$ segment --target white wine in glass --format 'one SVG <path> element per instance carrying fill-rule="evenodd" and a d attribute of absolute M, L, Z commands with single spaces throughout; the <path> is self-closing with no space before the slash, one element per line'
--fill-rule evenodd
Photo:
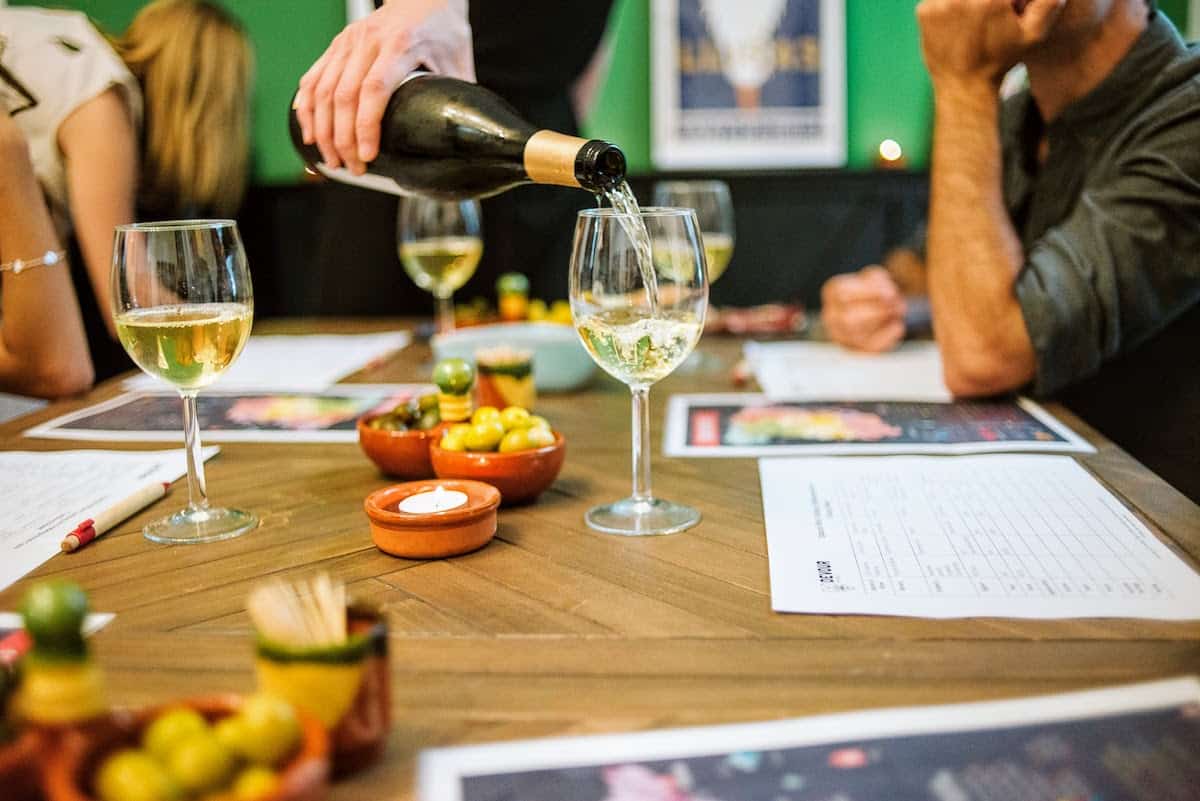
<path fill-rule="evenodd" d="M 710 284 L 715 282 L 723 275 L 732 257 L 735 237 L 734 216 L 729 186 L 724 182 L 717 180 L 674 180 L 656 182 L 654 190 L 654 201 L 656 205 L 690 208 L 694 210 L 701 229 Z"/>
<path fill-rule="evenodd" d="M 654 497 L 651 490 L 649 415 L 649 387 L 675 370 L 692 351 L 701 335 L 708 298 L 708 283 L 699 227 L 691 209 L 654 207 L 631 214 L 609 208 L 583 210 L 578 215 L 570 270 L 570 299 L 574 324 L 585 347 L 598 366 L 630 387 L 632 395 L 633 490 L 630 497 L 590 509 L 585 517 L 589 526 L 601 532 L 633 536 L 678 533 L 700 522 L 700 513 L 693 508 Z"/>
<path fill-rule="evenodd" d="M 482 256 L 481 219 L 479 204 L 475 201 L 441 201 L 412 196 L 401 199 L 398 217 L 398 253 L 405 271 L 418 286 L 434 295 L 436 303 L 436 328 L 440 334 L 454 330 L 453 293 L 464 285 L 474 273 Z"/>
<path fill-rule="evenodd" d="M 230 539 L 257 527 L 258 518 L 246 512 L 209 506 L 196 407 L 197 393 L 217 380 L 235 361 L 249 337 L 253 316 L 253 294 L 245 254 L 234 220 L 194 220 L 117 226 L 114 244 L 112 274 L 114 320 L 121 343 L 140 369 L 174 387 L 182 395 L 184 435 L 188 472 L 189 502 L 187 508 L 147 525 L 143 532 L 149 540 L 166 543 L 196 543 Z"/>

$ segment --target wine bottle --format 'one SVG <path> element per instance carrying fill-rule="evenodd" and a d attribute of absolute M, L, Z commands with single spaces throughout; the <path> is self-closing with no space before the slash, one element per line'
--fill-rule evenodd
<path fill-rule="evenodd" d="M 508 102 L 481 86 L 442 76 L 423 74 L 410 78 L 395 90 L 384 111 L 378 156 L 367 165 L 366 175 L 355 175 L 343 167 L 332 169 L 323 164 L 317 147 L 304 144 L 294 109 L 289 118 L 292 142 L 310 170 L 340 182 L 400 195 L 417 194 L 448 200 L 490 196 L 527 182 L 582 188 L 600 194 L 623 182 L 627 163 L 619 147 L 601 140 L 588 140 L 537 128 L 524 120 Z"/>

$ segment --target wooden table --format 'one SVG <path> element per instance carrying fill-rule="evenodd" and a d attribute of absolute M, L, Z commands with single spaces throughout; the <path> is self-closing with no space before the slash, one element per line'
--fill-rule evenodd
<path fill-rule="evenodd" d="M 189 547 L 158 547 L 141 538 L 140 526 L 184 501 L 186 490 L 178 484 L 167 499 L 75 555 L 54 557 L 33 576 L 69 576 L 90 591 L 94 609 L 117 612 L 116 620 L 94 640 L 117 704 L 138 705 L 212 691 L 253 689 L 252 648 L 244 601 L 252 584 L 264 576 L 325 569 L 346 581 L 354 594 L 384 604 L 390 616 L 395 727 L 385 763 L 335 788 L 333 800 L 411 798 L 416 754 L 421 748 L 459 743 L 785 717 L 870 707 L 993 699 L 1200 672 L 1200 624 L 1117 620 L 1043 621 L 980 619 L 946 621 L 875 617 L 780 615 L 770 609 L 767 554 L 755 461 L 666 459 L 659 456 L 665 400 L 673 392 L 730 390 L 727 375 L 740 343 L 712 338 L 702 348 L 723 364 L 718 370 L 671 376 L 653 390 L 654 488 L 663 496 L 699 505 L 705 521 L 690 532 L 662 538 L 629 539 L 593 533 L 582 522 L 585 508 L 629 493 L 629 392 L 605 376 L 584 394 L 544 396 L 538 407 L 568 439 L 567 462 L 557 483 L 535 505 L 501 512 L 497 539 L 480 552 L 445 561 L 405 561 L 384 555 L 371 544 L 361 500 L 386 483 L 355 445 L 226 444 L 207 470 L 213 501 L 256 511 L 262 528 L 234 541 Z M 1099 448 L 1081 461 L 1194 567 L 1200 557 L 1200 509 L 1063 409 L 1049 408 Z M 57 449 L 71 443 L 21 438 L 21 428 L 118 392 L 111 383 L 80 401 L 59 404 L 0 427 L 0 448 Z M 429 350 L 413 345 L 390 363 L 355 377 L 365 381 L 419 381 L 427 377 Z M 14 609 L 28 579 L 0 594 L 0 609 Z M 372 326 L 324 324 L 322 330 L 365 330 Z"/>

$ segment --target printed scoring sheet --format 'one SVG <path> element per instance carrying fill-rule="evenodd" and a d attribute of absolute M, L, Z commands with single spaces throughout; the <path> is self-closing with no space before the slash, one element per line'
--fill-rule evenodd
<path fill-rule="evenodd" d="M 1200 619 L 1200 577 L 1151 533 L 1128 509 L 1070 457 L 1042 455 L 989 455 L 952 457 L 898 456 L 888 457 L 762 459 L 759 464 L 768 541 L 773 609 L 780 612 L 906 615 L 939 618 L 987 616 L 1033 618 L 1124 617 L 1182 620 Z"/>

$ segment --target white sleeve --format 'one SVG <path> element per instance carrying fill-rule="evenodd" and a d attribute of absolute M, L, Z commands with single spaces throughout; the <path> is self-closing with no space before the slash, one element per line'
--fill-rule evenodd
<path fill-rule="evenodd" d="M 83 14 L 71 13 L 59 36 L 51 44 L 62 49 L 60 56 L 74 62 L 74 68 L 62 71 L 62 97 L 69 98 L 70 102 L 61 106 L 63 113 L 55 126 L 68 116 L 71 111 L 115 86 L 120 89 L 132 114 L 135 129 L 140 129 L 142 118 L 142 95 L 137 81 L 110 44 Z"/>

